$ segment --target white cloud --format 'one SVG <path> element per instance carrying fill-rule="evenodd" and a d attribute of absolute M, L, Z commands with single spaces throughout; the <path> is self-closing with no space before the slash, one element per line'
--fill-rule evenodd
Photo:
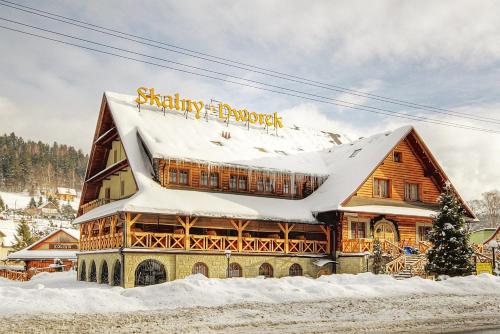
<path fill-rule="evenodd" d="M 497 65 L 500 59 L 498 3 L 492 0 L 422 1 L 417 2 L 348 0 L 344 1 L 187 1 L 147 3 L 140 6 L 134 1 L 120 1 L 81 3 L 58 1 L 28 5 L 189 48 L 299 76 L 305 76 L 320 81 L 441 107 L 465 105 L 464 111 L 500 118 L 497 111 L 500 106 L 498 72 Z M 0 133 L 13 131 L 28 138 L 69 143 L 88 150 L 93 133 L 103 91 L 108 90 L 133 94 L 138 86 L 145 85 L 207 100 L 212 97 L 254 110 L 266 112 L 283 110 L 286 121 L 339 132 L 357 138 L 406 124 L 398 119 L 378 117 L 362 111 L 349 111 L 325 104 L 300 101 L 294 98 L 237 86 L 62 46 L 0 30 L 0 42 L 5 46 L 0 54 Z M 500 187 L 499 136 L 422 124 L 417 126 L 453 180 L 468 198 L 476 197 L 483 191 Z M 374 101 L 246 72 L 156 49 L 81 30 L 2 8 L 4 16 L 170 59 L 261 81 L 366 105 L 374 105 Z M 396 111 L 403 111 L 399 106 L 385 106 Z M 489 104 L 473 108 L 478 101 Z M 499 129 L 498 124 L 482 124 Z"/>

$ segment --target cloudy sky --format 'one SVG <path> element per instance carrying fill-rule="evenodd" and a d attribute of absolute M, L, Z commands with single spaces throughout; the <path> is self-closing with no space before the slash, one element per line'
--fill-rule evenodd
<path fill-rule="evenodd" d="M 12 132 L 30 139 L 71 144 L 89 152 L 103 90 L 134 94 L 138 86 L 158 87 L 164 93 L 179 92 L 186 96 L 207 100 L 213 98 L 261 112 L 281 112 L 289 125 L 293 123 L 345 133 L 353 139 L 410 123 L 415 126 L 443 166 L 452 181 L 468 200 L 479 197 L 482 192 L 500 187 L 500 135 L 402 119 L 227 83 L 230 75 L 316 95 L 438 120 L 500 131 L 500 4 L 495 1 L 270 1 L 88 1 L 82 2 L 9 0 L 27 6 L 162 42 L 163 49 L 140 44 L 59 22 L 0 5 L 0 25 L 67 41 L 103 50 L 107 48 L 35 30 L 6 20 L 12 20 L 162 59 L 151 60 L 137 55 L 133 57 L 177 68 L 187 68 L 164 61 L 169 60 L 222 73 L 219 81 L 97 53 L 0 29 L 0 133 Z M 472 115 L 467 119 L 431 112 L 289 81 L 172 52 L 168 44 L 275 71 L 364 92 Z M 487 123 L 469 118 L 488 117 Z M 129 56 L 122 51 L 112 51 Z"/>

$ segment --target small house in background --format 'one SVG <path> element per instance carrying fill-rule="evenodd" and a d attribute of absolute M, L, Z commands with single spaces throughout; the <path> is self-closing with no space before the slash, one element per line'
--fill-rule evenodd
<path fill-rule="evenodd" d="M 76 190 L 71 188 L 57 187 L 56 197 L 59 201 L 70 202 L 74 200 L 76 198 L 77 194 Z"/>
<path fill-rule="evenodd" d="M 26 248 L 8 255 L 7 258 L 12 261 L 23 261 L 28 269 L 45 270 L 53 268 L 54 272 L 58 267 L 65 271 L 71 269 L 75 264 L 77 259 L 76 254 L 79 250 L 79 231 L 77 230 L 62 228 L 53 232 Z"/>
<path fill-rule="evenodd" d="M 55 217 L 57 216 L 59 212 L 58 209 L 59 209 L 57 205 L 55 203 L 51 202 L 46 202 L 38 207 L 37 209 L 38 213 L 40 216 L 51 217 Z"/>

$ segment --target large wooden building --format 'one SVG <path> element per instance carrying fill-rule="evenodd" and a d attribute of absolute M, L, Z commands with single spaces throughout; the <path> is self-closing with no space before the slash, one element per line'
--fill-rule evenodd
<path fill-rule="evenodd" d="M 314 277 L 323 273 L 352 273 L 365 271 L 375 238 L 380 240 L 383 250 L 393 258 L 389 266 L 396 272 L 405 266 L 405 246 L 425 252 L 428 247 L 427 236 L 439 195 L 449 181 L 439 164 L 415 130 L 410 126 L 350 142 L 338 134 L 301 128 L 273 126 L 263 115 L 260 123 L 245 110 L 247 118 L 233 120 L 228 116 L 221 122 L 223 110 L 209 107 L 196 114 L 186 107 L 184 112 L 150 104 L 138 106 L 134 96 L 106 93 L 103 97 L 76 223 L 80 224 L 80 248 L 78 266 L 79 279 L 129 287 L 159 283 L 197 273 L 210 277 L 310 275 Z M 470 219 L 475 217 L 462 201 Z M 181 103 L 191 106 L 191 99 Z M 236 112 L 228 107 L 229 115 Z"/>

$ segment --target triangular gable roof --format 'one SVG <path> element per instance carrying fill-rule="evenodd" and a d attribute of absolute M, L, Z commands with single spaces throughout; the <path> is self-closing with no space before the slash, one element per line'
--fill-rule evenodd
<path fill-rule="evenodd" d="M 353 196 L 393 150 L 402 141 L 409 138 L 419 145 L 423 155 L 431 166 L 423 167 L 429 170 L 429 176 L 433 177 L 439 188 L 443 191 L 445 182 L 450 181 L 439 164 L 416 131 L 412 126 L 404 126 L 393 131 L 389 131 L 336 147 L 326 154 L 326 158 L 330 174 L 326 182 L 304 201 L 310 201 L 313 212 L 320 212 L 346 209 L 345 206 L 349 200 Z M 433 211 L 426 209 L 411 209 L 404 208 L 397 213 L 405 215 L 424 215 L 429 216 Z M 391 213 L 391 209 L 370 206 L 369 211 L 359 207 L 359 212 Z M 451 187 L 471 218 L 475 218 L 473 213 L 453 186 Z"/>
<path fill-rule="evenodd" d="M 79 241 L 79 236 L 80 234 L 78 230 L 62 228 L 59 229 L 54 231 L 50 233 L 46 236 L 40 239 L 34 243 L 22 250 L 31 250 L 37 246 L 38 245 L 48 240 L 56 235 L 60 233 L 64 233 L 71 237 L 71 238 L 75 239 L 75 243 Z"/>
<path fill-rule="evenodd" d="M 44 203 L 39 206 L 38 205 L 38 209 L 46 208 L 47 207 L 55 209 L 57 209 L 57 205 L 52 202 L 49 201 Z"/>

